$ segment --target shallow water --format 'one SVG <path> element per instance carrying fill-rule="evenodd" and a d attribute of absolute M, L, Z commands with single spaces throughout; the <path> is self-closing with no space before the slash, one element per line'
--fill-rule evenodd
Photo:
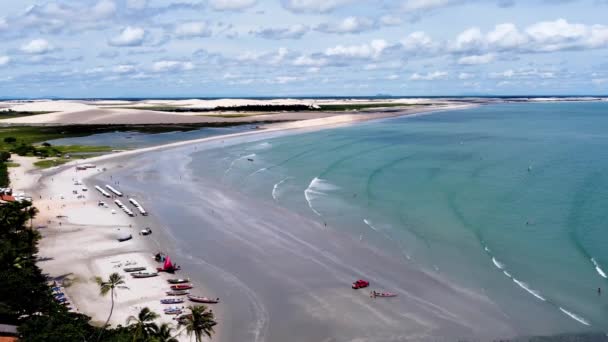
<path fill-rule="evenodd" d="M 608 290 L 608 232 L 606 225 L 608 198 L 608 103 L 549 103 L 545 104 L 506 104 L 379 121 L 314 132 L 232 142 L 228 144 L 209 144 L 199 150 L 181 151 L 191 159 L 170 177 L 159 175 L 173 165 L 167 151 L 165 165 L 162 157 L 148 157 L 146 162 L 158 164 L 139 170 L 139 184 L 132 183 L 133 188 L 143 192 L 146 185 L 158 184 L 158 192 L 171 192 L 170 188 L 184 190 L 177 197 L 196 203 L 196 196 L 190 197 L 190 191 L 204 197 L 207 185 L 236 191 L 245 197 L 304 216 L 335 232 L 349 236 L 359 245 L 376 248 L 422 270 L 489 298 L 495 303 L 519 335 L 608 331 L 608 294 L 598 295 L 598 287 Z M 167 200 L 151 205 L 164 216 L 167 226 L 178 220 L 183 226 L 205 222 L 195 205 L 186 212 Z M 168 228 L 176 240 L 205 243 L 212 235 Z M 225 201 L 223 205 L 229 209 L 233 197 L 214 194 Z M 381 269 L 385 265 L 372 265 L 378 260 L 369 258 L 368 267 Z M 397 262 L 391 272 L 401 272 Z M 240 231 L 231 238 L 244 237 Z M 397 284 L 404 279 L 390 279 Z"/>
<path fill-rule="evenodd" d="M 349 230 L 365 239 L 384 239 L 398 245 L 405 255 L 432 269 L 445 273 L 465 284 L 482 286 L 491 292 L 501 282 L 521 289 L 520 296 L 563 312 L 566 319 L 576 319 L 584 329 L 586 324 L 608 329 L 608 301 L 598 297 L 597 287 L 608 288 L 608 230 L 606 226 L 608 197 L 608 103 L 554 103 L 497 105 L 410 118 L 394 119 L 319 132 L 285 137 L 213 151 L 197 156 L 191 167 L 213 172 L 225 182 L 251 195 L 261 196 L 325 222 L 338 229 Z M 247 154 L 255 154 L 254 163 L 241 157 Z"/>

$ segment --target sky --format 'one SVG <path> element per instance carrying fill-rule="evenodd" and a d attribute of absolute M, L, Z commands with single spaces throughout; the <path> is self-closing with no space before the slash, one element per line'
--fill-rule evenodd
<path fill-rule="evenodd" d="M 496 95 L 608 95 L 608 0 L 201 0 L 90 0 L 68 1 L 0 0 L 0 98 L 60 97 L 77 98 L 125 97 L 370 96 L 381 94 L 400 96 Z"/>

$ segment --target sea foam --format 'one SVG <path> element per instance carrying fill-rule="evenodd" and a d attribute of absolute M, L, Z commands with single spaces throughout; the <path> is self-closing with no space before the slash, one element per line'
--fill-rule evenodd
<path fill-rule="evenodd" d="M 304 195 L 309 207 L 317 216 L 322 216 L 320 212 L 315 209 L 312 203 L 317 197 L 326 195 L 326 192 L 339 189 L 336 186 L 330 183 L 325 180 L 315 177 L 310 183 L 308 187 L 304 192 Z"/>
<path fill-rule="evenodd" d="M 561 311 L 573 319 L 584 325 L 589 326 L 590 326 L 590 322 L 589 324 L 586 320 L 579 316 L 561 307 L 559 307 L 560 311 Z"/>
<path fill-rule="evenodd" d="M 592 258 L 590 259 L 593 264 L 594 265 L 597 272 L 600 276 L 604 278 L 608 278 L 606 274 L 596 261 L 594 258 Z"/>
<path fill-rule="evenodd" d="M 287 177 L 282 180 L 274 185 L 273 188 L 272 192 L 272 196 L 275 201 L 278 201 L 278 190 L 279 186 L 288 180 L 292 178 L 291 177 Z"/>
<path fill-rule="evenodd" d="M 539 292 L 530 288 L 527 284 L 514 278 L 512 278 L 515 283 L 528 292 L 537 298 L 543 301 L 547 301 L 546 300 L 545 298 L 541 296 Z"/>

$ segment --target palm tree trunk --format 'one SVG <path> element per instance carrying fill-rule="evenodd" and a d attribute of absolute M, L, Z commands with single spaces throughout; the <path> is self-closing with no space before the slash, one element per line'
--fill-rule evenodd
<path fill-rule="evenodd" d="M 114 306 L 114 290 L 112 287 L 111 294 L 111 309 L 108 317 L 103 327 L 105 329 L 108 325 L 112 315 Z"/>
<path fill-rule="evenodd" d="M 114 304 L 114 290 L 112 287 L 111 292 L 111 309 L 108 317 L 106 321 L 100 331 L 100 333 L 98 337 L 98 342 L 100 341 L 102 335 L 108 324 L 113 312 Z"/>

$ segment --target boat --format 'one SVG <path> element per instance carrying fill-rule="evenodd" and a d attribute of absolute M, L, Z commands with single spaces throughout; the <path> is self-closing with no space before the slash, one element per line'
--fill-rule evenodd
<path fill-rule="evenodd" d="M 152 234 L 152 230 L 148 227 L 140 231 L 140 235 L 146 236 Z"/>
<path fill-rule="evenodd" d="M 179 296 L 188 295 L 189 293 L 189 291 L 187 290 L 170 290 L 172 291 L 167 291 L 166 294 L 170 296 Z"/>
<path fill-rule="evenodd" d="M 173 290 L 186 290 L 191 289 L 194 287 L 190 284 L 175 284 L 177 285 L 172 285 L 169 287 Z"/>
<path fill-rule="evenodd" d="M 131 276 L 134 278 L 147 278 L 154 277 L 158 276 L 158 273 L 154 272 L 137 272 L 135 273 L 131 273 Z"/>
<path fill-rule="evenodd" d="M 368 287 L 370 284 L 369 282 L 361 279 L 360 279 L 352 283 L 352 288 L 355 289 L 359 289 Z"/>
<path fill-rule="evenodd" d="M 377 297 L 396 297 L 397 295 L 396 293 L 386 292 L 380 292 L 372 291 L 372 297 L 376 298 Z"/>
<path fill-rule="evenodd" d="M 143 271 L 147 268 L 145 267 L 126 267 L 128 268 L 124 268 L 123 271 L 128 273 L 132 272 L 136 272 Z"/>
<path fill-rule="evenodd" d="M 164 299 L 161 299 L 160 302 L 162 304 L 179 304 L 184 302 L 184 299 L 182 298 L 168 298 Z"/>
<path fill-rule="evenodd" d="M 157 271 L 160 272 L 174 273 L 176 271 L 181 269 L 181 267 L 176 265 L 177 264 L 173 264 L 169 256 L 166 256 L 164 260 L 164 263 L 162 268 L 157 268 Z"/>
<path fill-rule="evenodd" d="M 188 299 L 194 302 L 209 304 L 215 304 L 219 303 L 220 298 L 213 299 L 205 297 L 200 296 L 188 295 Z"/>
<path fill-rule="evenodd" d="M 164 313 L 170 315 L 178 315 L 182 313 L 182 309 L 178 307 L 172 307 L 164 309 Z"/>
<path fill-rule="evenodd" d="M 132 239 L 132 235 L 130 234 L 126 235 L 123 235 L 117 238 L 118 242 L 122 242 L 127 241 Z"/>
<path fill-rule="evenodd" d="M 173 279 L 168 279 L 168 282 L 172 284 L 176 284 L 189 283 L 190 281 L 190 279 L 188 278 L 171 278 Z"/>

